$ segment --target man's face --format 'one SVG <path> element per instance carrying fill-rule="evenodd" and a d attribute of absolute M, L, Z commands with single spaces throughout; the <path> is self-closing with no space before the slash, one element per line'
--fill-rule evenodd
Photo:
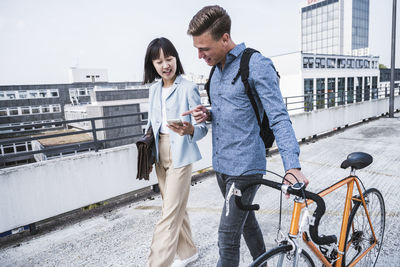
<path fill-rule="evenodd" d="M 219 40 L 214 40 L 208 31 L 198 36 L 193 36 L 193 44 L 198 50 L 198 55 L 199 59 L 204 59 L 209 66 L 213 66 L 219 63 L 224 64 L 225 61 L 227 40 L 226 41 L 227 36 L 223 35 Z"/>

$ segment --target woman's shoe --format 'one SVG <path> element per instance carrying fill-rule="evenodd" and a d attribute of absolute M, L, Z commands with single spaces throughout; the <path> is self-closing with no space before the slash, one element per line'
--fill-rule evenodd
<path fill-rule="evenodd" d="M 181 260 L 181 259 L 177 258 L 179 259 L 174 260 L 173 265 L 172 263 L 171 267 L 184 267 L 188 264 L 192 262 L 193 262 L 198 259 L 198 253 L 195 253 L 194 255 L 186 259 Z"/>

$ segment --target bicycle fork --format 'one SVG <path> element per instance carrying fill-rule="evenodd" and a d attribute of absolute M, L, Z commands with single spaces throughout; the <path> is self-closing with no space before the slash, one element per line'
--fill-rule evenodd
<path fill-rule="evenodd" d="M 302 208 L 303 202 L 304 204 L 304 199 L 296 197 L 294 203 L 292 218 L 290 229 L 288 237 L 287 242 L 291 244 L 293 249 L 290 253 L 293 255 L 293 262 L 292 266 L 297 267 L 299 263 L 300 256 L 302 252 L 302 248 L 299 245 L 298 237 L 302 237 L 303 232 L 305 232 L 311 221 L 312 224 L 314 216 L 310 216 L 308 207 Z M 279 259 L 280 266 L 282 267 L 283 257 L 282 255 Z M 302 213 L 301 220 L 300 220 L 300 216 Z M 299 222 L 300 221 L 300 225 Z"/>

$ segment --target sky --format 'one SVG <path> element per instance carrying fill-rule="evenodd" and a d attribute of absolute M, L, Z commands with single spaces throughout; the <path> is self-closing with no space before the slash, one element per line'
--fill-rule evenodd
<path fill-rule="evenodd" d="M 69 83 L 68 71 L 70 67 L 92 68 L 104 68 L 108 70 L 109 81 L 141 81 L 143 76 L 144 55 L 149 42 L 158 37 L 165 37 L 171 40 L 177 49 L 186 73 L 202 74 L 208 76 L 209 68 L 203 61 L 198 59 L 196 50 L 193 46 L 192 38 L 186 34 L 188 23 L 196 12 L 206 5 L 218 4 L 226 9 L 232 20 L 231 37 L 236 44 L 243 42 L 248 46 L 257 49 L 267 57 L 301 50 L 300 33 L 300 4 L 307 0 L 225 0 L 218 1 L 174 0 L 167 1 L 153 0 L 142 1 L 125 0 L 0 0 L 0 85 L 62 83 Z M 392 11 L 392 0 L 370 0 L 370 31 L 369 35 L 370 53 L 380 57 L 380 63 L 390 67 Z M 396 67 L 400 68 L 400 7 L 397 3 L 397 16 Z"/>

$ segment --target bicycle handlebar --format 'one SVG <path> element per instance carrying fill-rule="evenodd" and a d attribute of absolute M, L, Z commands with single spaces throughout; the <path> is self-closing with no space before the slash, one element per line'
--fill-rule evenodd
<path fill-rule="evenodd" d="M 287 193 L 303 198 L 305 194 L 305 199 L 311 199 L 316 203 L 317 207 L 313 214 L 315 220 L 313 225 L 310 224 L 310 237 L 316 244 L 321 245 L 325 245 L 337 242 L 337 237 L 334 235 L 329 235 L 327 236 L 318 234 L 318 229 L 320 221 L 326 209 L 324 200 L 317 194 L 305 190 L 301 190 L 293 189 L 290 185 L 287 189 Z M 257 179 L 252 182 L 241 189 L 242 195 L 246 189 L 254 185 L 262 184 L 278 190 L 282 191 L 283 184 L 268 180 L 262 179 Z M 259 204 L 243 205 L 241 201 L 241 196 L 235 195 L 235 202 L 238 207 L 243 210 L 259 210 Z"/>

